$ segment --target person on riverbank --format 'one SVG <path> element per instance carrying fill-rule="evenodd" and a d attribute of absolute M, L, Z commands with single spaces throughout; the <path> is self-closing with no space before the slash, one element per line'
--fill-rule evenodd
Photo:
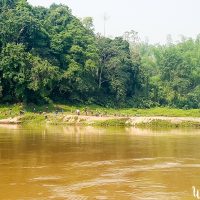
<path fill-rule="evenodd" d="M 77 108 L 76 113 L 79 117 L 80 113 L 80 110 L 78 109 Z"/>
<path fill-rule="evenodd" d="M 88 114 L 88 109 L 87 106 L 84 110 L 86 117 Z"/>

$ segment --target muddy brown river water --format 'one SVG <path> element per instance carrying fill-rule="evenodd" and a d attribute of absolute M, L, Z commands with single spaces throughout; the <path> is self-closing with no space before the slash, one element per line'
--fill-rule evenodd
<path fill-rule="evenodd" d="M 63 200 L 110 200 L 114 199 L 119 200 L 191 200 L 196 199 L 193 195 L 192 186 L 200 190 L 200 130 L 196 129 L 154 130 L 150 130 L 130 128 L 104 128 L 82 127 L 40 127 L 0 126 L 0 200 L 44 200 L 48 199 Z"/>

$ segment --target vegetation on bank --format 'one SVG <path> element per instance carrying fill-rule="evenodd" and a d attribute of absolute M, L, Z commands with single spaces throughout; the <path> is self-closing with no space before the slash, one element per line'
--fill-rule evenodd
<path fill-rule="evenodd" d="M 127 123 L 128 119 L 129 118 L 121 118 L 119 119 L 112 119 L 97 121 L 92 124 L 95 126 L 101 126 L 105 127 L 112 126 L 130 126 L 130 123 Z"/>
<path fill-rule="evenodd" d="M 51 104 L 39 106 L 32 104 L 30 105 L 17 104 L 13 105 L 0 105 L 0 119 L 17 118 L 18 121 L 23 124 L 31 124 L 40 125 L 48 123 L 48 124 L 59 125 L 63 124 L 72 125 L 82 125 L 105 126 L 126 126 L 149 127 L 155 128 L 158 127 L 168 127 L 172 128 L 179 127 L 189 127 L 200 128 L 200 123 L 195 121 L 190 121 L 190 118 L 200 118 L 200 109 L 185 110 L 181 109 L 161 108 L 144 109 L 128 108 L 118 109 L 110 108 L 106 108 L 95 105 L 86 106 L 80 105 L 73 106 L 69 105 L 57 104 Z M 167 119 L 162 120 L 158 119 L 152 119 L 157 116 L 158 117 L 189 117 L 188 121 L 176 121 L 174 122 Z M 134 122 L 135 117 L 137 119 L 141 117 L 150 117 L 152 120 L 146 120 L 139 122 Z M 75 113 L 78 108 L 80 111 L 80 117 Z"/>
<path fill-rule="evenodd" d="M 0 105 L 0 119 L 4 119 L 7 117 L 14 117 L 20 115 L 20 111 L 24 112 L 25 115 L 32 114 L 50 114 L 60 113 L 67 114 L 76 114 L 76 110 L 79 109 L 81 115 L 86 115 L 85 111 L 87 110 L 88 115 L 101 116 L 115 116 L 120 117 L 151 116 L 155 116 L 178 117 L 200 117 L 200 109 L 187 109 L 189 110 L 163 107 L 159 107 L 147 109 L 127 108 L 107 108 L 95 105 L 75 105 L 53 104 L 49 104 L 40 106 L 32 104 L 28 105 L 20 104 L 14 104 L 8 105 L 2 104 L 4 105 Z"/>
<path fill-rule="evenodd" d="M 97 104 L 103 107 L 131 107 L 142 108 L 165 107 L 182 108 L 187 109 L 200 108 L 200 36 L 195 39 L 182 38 L 182 40 L 175 44 L 170 39 L 166 45 L 152 45 L 140 41 L 138 34 L 134 31 L 126 32 L 123 36 L 112 39 L 95 33 L 92 18 L 88 17 L 81 20 L 71 14 L 73 13 L 68 6 L 52 4 L 49 8 L 31 6 L 26 0 L 6 0 L 0 2 L 0 103 L 20 103 L 18 102 L 41 104 L 56 102 L 63 102 L 85 104 Z M 185 111 L 173 109 L 155 108 L 150 110 L 128 109 L 119 110 L 122 115 L 145 115 L 198 116 L 198 111 L 192 110 Z M 111 114 L 118 113 L 116 109 L 106 109 Z M 72 109 L 65 106 L 64 110 Z M 102 111 L 104 109 L 96 108 Z"/>
<path fill-rule="evenodd" d="M 141 128 L 200 128 L 200 122 L 189 121 L 179 122 L 174 122 L 174 123 L 170 121 L 166 120 L 160 120 L 156 119 L 158 120 L 152 120 L 151 122 L 147 123 L 138 123 L 136 126 L 136 127 Z"/>

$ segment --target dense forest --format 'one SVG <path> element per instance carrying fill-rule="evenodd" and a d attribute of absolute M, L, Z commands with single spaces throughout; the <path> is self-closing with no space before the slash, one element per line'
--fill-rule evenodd
<path fill-rule="evenodd" d="M 200 108 L 200 37 L 193 39 L 188 39 L 184 38 L 179 42 L 175 44 L 169 41 L 166 45 L 152 45 L 140 41 L 136 32 L 133 31 L 127 32 L 121 37 L 117 37 L 113 39 L 105 37 L 99 34 L 95 34 L 92 18 L 88 17 L 81 19 L 75 17 L 67 6 L 54 4 L 48 8 L 31 6 L 26 0 L 0 0 L 0 102 L 14 103 L 19 102 L 40 104 L 54 102 L 65 102 L 91 104 L 96 104 L 104 106 L 125 106 L 142 107 L 147 108 L 157 106 L 167 106 L 181 108 Z"/>

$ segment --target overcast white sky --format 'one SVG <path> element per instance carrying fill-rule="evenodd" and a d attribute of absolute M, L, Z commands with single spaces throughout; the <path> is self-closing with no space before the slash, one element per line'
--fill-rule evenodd
<path fill-rule="evenodd" d="M 172 34 L 174 41 L 178 40 L 180 35 L 184 35 L 188 37 L 196 37 L 196 35 L 200 33 L 200 0 L 27 0 L 33 5 L 39 5 L 47 7 L 54 2 L 68 5 L 72 10 L 73 14 L 78 17 L 84 17 L 89 16 L 93 17 L 96 31 L 97 32 L 103 33 L 103 16 L 105 12 L 109 16 L 109 20 L 107 22 L 106 35 L 109 36 L 110 35 L 115 36 L 122 35 L 126 31 L 134 30 L 138 32 L 142 39 L 148 36 L 150 43 L 165 43 L 167 34 Z"/>

